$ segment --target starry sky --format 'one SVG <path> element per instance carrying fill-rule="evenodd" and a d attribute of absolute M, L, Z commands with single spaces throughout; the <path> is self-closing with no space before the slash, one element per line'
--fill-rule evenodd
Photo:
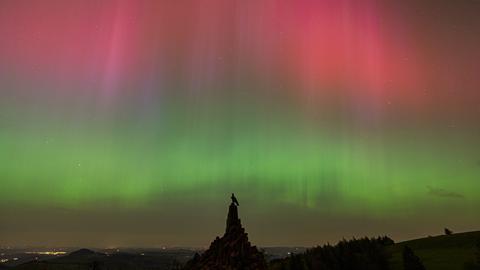
<path fill-rule="evenodd" d="M 240 202 L 240 215 L 252 241 L 258 245 L 313 245 L 355 236 L 387 234 L 398 240 L 437 234 L 447 227 L 455 231 L 480 229 L 480 76 L 480 2 L 472 0 L 445 1 L 315 0 L 243 0 L 135 1 L 123 0 L 79 1 L 43 0 L 2 0 L 0 6 L 0 237 L 8 245 L 66 245 L 100 247 L 127 246 L 206 246 L 223 231 L 230 192 L 235 192 Z"/>

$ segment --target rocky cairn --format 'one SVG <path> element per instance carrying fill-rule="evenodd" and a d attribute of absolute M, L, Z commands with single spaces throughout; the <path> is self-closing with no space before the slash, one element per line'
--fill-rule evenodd
<path fill-rule="evenodd" d="M 238 207 L 233 201 L 229 207 L 225 233 L 221 238 L 217 237 L 211 244 L 208 250 L 207 250 L 201 255 L 196 254 L 194 258 L 187 263 L 184 269 L 193 270 L 260 270 L 267 269 L 266 262 L 262 253 L 248 241 L 248 235 L 245 231 L 238 216 Z"/>

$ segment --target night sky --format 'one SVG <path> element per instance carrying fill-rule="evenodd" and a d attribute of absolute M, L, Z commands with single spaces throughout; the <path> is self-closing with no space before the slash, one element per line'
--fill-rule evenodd
<path fill-rule="evenodd" d="M 234 191 L 240 202 L 240 215 L 252 241 L 258 245 L 313 245 L 355 236 L 386 234 L 398 240 L 441 234 L 445 226 L 455 231 L 480 229 L 480 1 L 455 1 L 285 0 L 99 1 L 1 0 L 0 5 L 0 219 L 0 244 L 18 245 L 129 246 L 207 246 L 213 238 L 223 232 L 230 193 Z"/>

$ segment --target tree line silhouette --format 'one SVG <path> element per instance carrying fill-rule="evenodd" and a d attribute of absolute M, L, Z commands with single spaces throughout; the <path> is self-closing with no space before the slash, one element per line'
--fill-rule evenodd
<path fill-rule="evenodd" d="M 331 270 L 384 270 L 388 269 L 388 260 L 390 256 L 386 250 L 386 247 L 394 244 L 393 240 L 385 236 L 376 238 L 365 238 L 349 240 L 342 240 L 337 245 L 333 246 L 329 244 L 313 248 L 308 250 L 303 254 L 292 255 L 288 258 L 275 260 L 271 262 L 271 269 L 276 270 L 310 270 L 314 269 Z"/>

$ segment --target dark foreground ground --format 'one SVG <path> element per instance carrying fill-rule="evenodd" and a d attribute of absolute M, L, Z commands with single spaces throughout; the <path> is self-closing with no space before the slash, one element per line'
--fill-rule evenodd
<path fill-rule="evenodd" d="M 128 270 L 132 269 L 151 270 L 162 270 L 178 268 L 179 265 L 183 265 L 194 256 L 195 253 L 201 253 L 205 250 L 190 248 L 178 248 L 136 249 L 132 248 L 116 249 L 93 249 L 67 248 L 48 249 L 44 248 L 20 248 L 15 249 L 9 248 L 0 249 L 0 258 L 7 261 L 0 264 L 0 270 L 33 270 L 37 269 L 46 270 L 92 270 L 94 266 L 99 270 L 103 269 L 114 270 Z M 303 247 L 265 247 L 261 249 L 264 253 L 267 260 L 277 259 L 286 257 L 290 254 L 296 254 L 304 252 L 307 249 Z M 54 256 L 53 252 L 58 252 Z"/>
<path fill-rule="evenodd" d="M 460 233 L 450 235 L 444 235 L 424 238 L 408 241 L 398 243 L 389 248 L 392 253 L 392 257 L 390 261 L 391 270 L 398 270 L 403 269 L 401 253 L 404 246 L 407 245 L 414 250 L 416 255 L 420 257 L 426 269 L 430 270 L 465 270 L 464 264 L 474 260 L 475 252 L 479 252 L 476 246 L 480 239 L 480 231 Z"/>
<path fill-rule="evenodd" d="M 96 252 L 85 249 L 81 249 L 62 256 L 28 254 L 14 261 L 11 257 L 9 261 L 0 264 L 0 269 L 15 270 L 156 270 L 179 269 L 197 252 L 191 249 L 151 250 L 127 250 L 126 252 L 113 250 L 112 251 L 100 250 Z M 475 252 L 478 252 L 476 245 L 480 240 L 480 231 L 471 232 L 437 236 L 424 238 L 397 243 L 386 248 L 390 256 L 388 263 L 391 270 L 398 270 L 403 269 L 402 256 L 402 251 L 405 245 L 409 246 L 422 261 L 427 270 L 465 270 L 465 264 L 474 260 Z M 266 253 L 266 257 L 268 261 L 288 256 L 289 252 L 298 254 L 306 251 L 301 248 L 267 248 L 262 250 Z M 4 258 L 9 256 L 4 249 L 2 253 Z M 12 256 L 22 256 L 9 254 Z"/>

